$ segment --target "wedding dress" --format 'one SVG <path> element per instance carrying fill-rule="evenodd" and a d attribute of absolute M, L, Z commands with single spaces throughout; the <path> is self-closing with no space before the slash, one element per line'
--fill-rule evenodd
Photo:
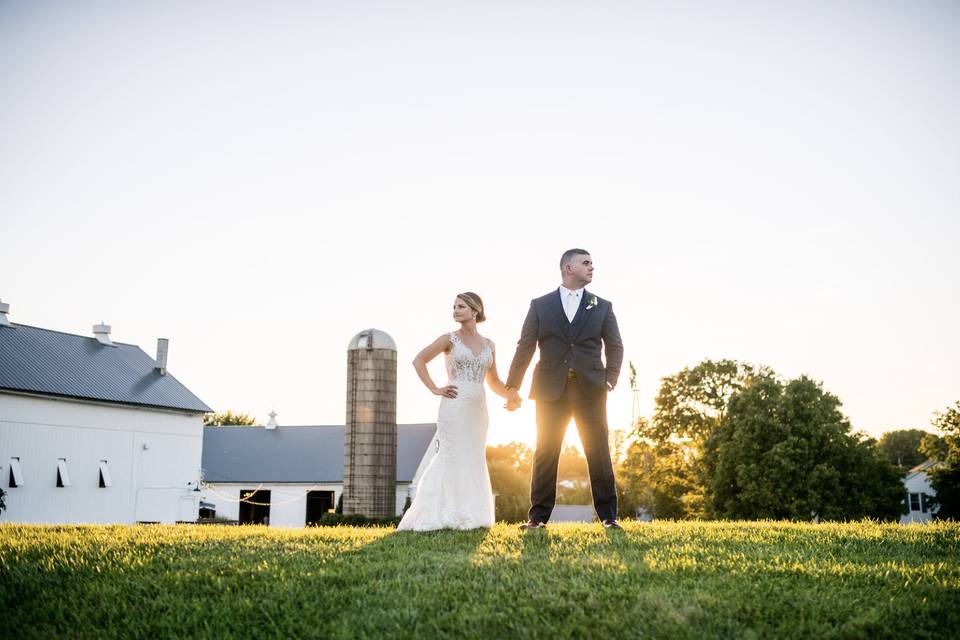
<path fill-rule="evenodd" d="M 449 384 L 457 387 L 457 398 L 441 398 L 435 442 L 431 443 L 433 455 L 419 482 L 412 502 L 398 526 L 398 530 L 427 531 L 441 529 L 469 529 L 492 526 L 494 521 L 494 501 L 485 456 L 488 417 L 485 396 L 484 379 L 493 359 L 491 343 L 487 340 L 479 354 L 474 353 L 454 331 L 449 337 L 453 347 L 445 355 Z"/>

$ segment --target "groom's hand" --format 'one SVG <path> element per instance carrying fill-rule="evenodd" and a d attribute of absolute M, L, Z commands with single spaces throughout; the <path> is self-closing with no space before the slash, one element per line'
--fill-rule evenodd
<path fill-rule="evenodd" d="M 507 398 L 507 402 L 505 408 L 509 411 L 514 411 L 521 406 L 522 400 L 519 394 L 516 389 L 510 389 Z"/>

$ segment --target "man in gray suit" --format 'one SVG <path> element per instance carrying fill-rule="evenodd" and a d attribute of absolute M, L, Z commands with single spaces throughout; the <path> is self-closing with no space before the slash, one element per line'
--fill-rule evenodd
<path fill-rule="evenodd" d="M 582 249 L 569 249 L 561 258 L 562 285 L 556 290 L 532 300 L 510 368 L 506 386 L 512 393 L 507 406 L 512 411 L 520 405 L 519 389 L 536 347 L 540 348 L 540 359 L 534 370 L 530 398 L 536 401 L 537 440 L 531 479 L 531 505 L 528 522 L 521 529 L 544 528 L 555 506 L 558 463 L 565 431 L 571 419 L 575 419 L 587 460 L 595 509 L 604 527 L 620 529 L 617 519 L 617 494 L 609 448 L 606 409 L 607 393 L 615 387 L 623 359 L 623 347 L 616 319 L 610 302 L 590 293 L 584 287 L 592 282 L 594 268 L 590 254 Z M 606 365 L 601 358 L 601 349 L 606 357 Z"/>

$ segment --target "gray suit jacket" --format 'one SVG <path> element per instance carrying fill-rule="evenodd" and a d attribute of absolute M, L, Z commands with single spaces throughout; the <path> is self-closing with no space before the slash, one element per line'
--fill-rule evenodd
<path fill-rule="evenodd" d="M 506 385 L 519 389 L 536 347 L 540 348 L 540 360 L 534 370 L 530 398 L 552 402 L 560 398 L 567 382 L 569 368 L 576 372 L 579 385 L 586 394 L 593 395 L 606 392 L 608 381 L 612 387 L 616 384 L 623 360 L 623 347 L 616 319 L 610 302 L 584 290 L 580 306 L 572 323 L 567 320 L 558 289 L 532 300 L 510 368 Z M 601 350 L 606 354 L 606 365 L 601 358 Z"/>

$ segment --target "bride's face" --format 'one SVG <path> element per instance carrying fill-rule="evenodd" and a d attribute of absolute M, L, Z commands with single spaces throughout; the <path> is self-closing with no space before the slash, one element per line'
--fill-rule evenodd
<path fill-rule="evenodd" d="M 453 317 L 456 322 L 464 322 L 473 319 L 474 315 L 473 310 L 459 297 L 455 299 L 453 307 Z"/>

